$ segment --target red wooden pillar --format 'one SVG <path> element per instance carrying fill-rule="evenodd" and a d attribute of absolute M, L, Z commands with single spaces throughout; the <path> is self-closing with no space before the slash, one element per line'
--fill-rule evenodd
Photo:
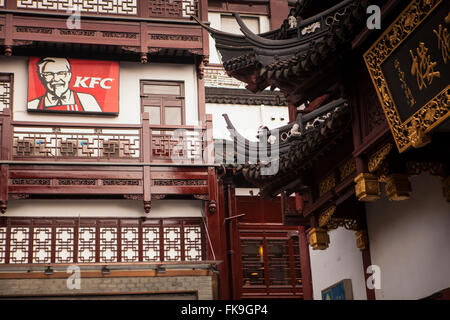
<path fill-rule="evenodd" d="M 219 299 L 229 299 L 229 280 L 228 267 L 226 253 L 227 246 L 225 229 L 223 197 L 223 190 L 219 192 L 219 187 L 220 185 L 217 180 L 216 171 L 214 167 L 208 167 L 208 174 L 209 200 L 210 201 L 205 203 L 205 210 L 207 233 L 209 238 L 208 240 L 210 247 L 208 251 L 208 259 L 223 261 L 218 265 L 219 279 Z M 214 201 L 216 205 L 216 211 L 211 210 L 211 205 Z M 221 195 L 222 199 L 218 196 Z"/>
<path fill-rule="evenodd" d="M 367 239 L 366 248 L 363 250 L 361 250 L 363 263 L 363 271 L 364 275 L 367 300 L 376 300 L 375 291 L 375 289 L 369 289 L 367 286 L 367 281 L 370 276 L 371 275 L 366 272 L 369 266 L 372 265 L 370 251 L 370 244 L 368 235 L 367 234 Z M 360 222 L 363 229 L 367 230 L 367 226 L 366 217 L 365 207 L 363 207 L 360 214 L 361 218 Z"/>
<path fill-rule="evenodd" d="M 152 143 L 151 133 L 149 119 L 149 113 L 144 111 L 142 118 L 142 138 L 143 158 L 143 162 L 148 164 L 143 166 L 143 193 L 144 209 L 146 213 L 149 213 L 151 208 L 151 179 L 150 166 L 148 165 L 151 161 Z"/>
<path fill-rule="evenodd" d="M 300 261 L 302 273 L 303 296 L 304 300 L 313 300 L 312 276 L 311 271 L 310 259 L 308 243 L 305 227 L 299 226 L 299 235 L 300 257 Z"/>
<path fill-rule="evenodd" d="M 1 128 L 1 138 L 2 136 L 1 145 L 1 160 L 11 160 L 11 152 L 13 136 L 13 128 L 11 124 L 11 109 L 6 107 L 3 111 L 3 120 Z M 9 166 L 8 164 L 1 164 L 0 183 L 0 210 L 3 214 L 6 211 L 7 207 L 8 196 Z"/>

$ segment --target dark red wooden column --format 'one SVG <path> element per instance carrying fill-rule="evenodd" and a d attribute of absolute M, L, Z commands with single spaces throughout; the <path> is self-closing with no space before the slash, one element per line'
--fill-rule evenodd
<path fill-rule="evenodd" d="M 1 128 L 1 160 L 11 160 L 11 152 L 13 136 L 13 129 L 11 123 L 11 109 L 6 107 L 3 111 L 3 118 Z M 9 164 L 1 164 L 0 185 L 0 210 L 3 214 L 7 208 L 8 195 L 9 173 Z"/>
<path fill-rule="evenodd" d="M 307 238 L 306 231 L 304 227 L 300 226 L 299 229 L 299 235 L 300 257 L 300 261 L 302 273 L 303 296 L 304 300 L 313 300 L 312 276 L 311 271 L 310 259 L 308 243 Z"/>
<path fill-rule="evenodd" d="M 210 247 L 208 251 L 208 259 L 213 260 L 218 260 L 223 261 L 218 265 L 219 277 L 219 299 L 225 299 L 229 298 L 229 277 L 226 253 L 227 245 L 225 229 L 223 198 L 223 191 L 219 193 L 219 184 L 217 180 L 216 169 L 213 167 L 208 167 L 209 202 L 205 202 L 205 211 L 207 231 L 208 237 L 209 235 L 208 243 Z M 216 204 L 216 210 L 214 211 L 210 210 L 210 204 L 214 201 Z M 222 199 L 218 198 L 220 193 L 222 195 Z"/>
<path fill-rule="evenodd" d="M 142 118 L 142 137 L 143 159 L 144 163 L 151 163 L 152 144 L 151 129 L 150 131 L 149 113 L 144 111 Z M 149 213 L 151 209 L 151 177 L 150 166 L 146 165 L 143 168 L 143 190 L 144 212 Z"/>

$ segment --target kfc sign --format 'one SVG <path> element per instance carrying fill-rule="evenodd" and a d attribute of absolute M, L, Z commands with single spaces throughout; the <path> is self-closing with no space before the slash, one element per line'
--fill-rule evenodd
<path fill-rule="evenodd" d="M 30 57 L 29 66 L 28 111 L 45 112 L 96 113 L 118 114 L 119 67 L 117 62 L 105 61 L 84 60 L 60 58 L 46 57 L 42 58 L 34 57 Z"/>

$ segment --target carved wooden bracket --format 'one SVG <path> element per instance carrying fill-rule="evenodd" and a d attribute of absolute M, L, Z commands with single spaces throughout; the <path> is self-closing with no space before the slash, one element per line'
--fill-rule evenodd
<path fill-rule="evenodd" d="M 380 183 L 377 176 L 373 174 L 367 173 L 360 173 L 354 180 L 356 184 L 355 187 L 355 194 L 359 201 L 374 201 L 380 199 L 381 192 Z"/>
<path fill-rule="evenodd" d="M 12 56 L 12 47 L 10 46 L 6 46 L 4 50 L 4 55 L 7 56 Z"/>
<path fill-rule="evenodd" d="M 213 214 L 216 212 L 217 207 L 216 202 L 215 200 L 211 200 L 210 202 L 209 200 L 208 208 L 210 213 Z"/>
<path fill-rule="evenodd" d="M 0 204 L 0 211 L 3 215 L 6 211 L 7 209 L 7 201 L 1 201 Z"/>
<path fill-rule="evenodd" d="M 144 209 L 145 213 L 148 213 L 146 214 L 150 213 L 151 207 L 151 201 L 144 201 Z"/>
<path fill-rule="evenodd" d="M 408 178 L 408 175 L 404 174 L 392 174 L 386 177 L 386 182 L 385 186 L 386 194 L 389 200 L 394 201 L 399 201 L 409 199 L 411 191 L 411 185 Z"/>
<path fill-rule="evenodd" d="M 194 194 L 193 196 L 195 199 L 207 201 L 209 198 L 210 197 L 206 194 Z"/>
<path fill-rule="evenodd" d="M 358 230 L 356 233 L 356 243 L 358 248 L 362 251 L 368 249 L 369 243 L 368 239 L 368 235 L 367 230 Z"/>
<path fill-rule="evenodd" d="M 328 234 L 326 230 L 322 228 L 312 228 L 308 233 L 309 243 L 313 250 L 324 250 L 328 248 L 330 241 L 329 235 Z"/>
<path fill-rule="evenodd" d="M 141 57 L 140 57 L 142 65 L 143 64 L 149 63 L 148 62 L 148 58 L 147 53 L 141 53 Z"/>

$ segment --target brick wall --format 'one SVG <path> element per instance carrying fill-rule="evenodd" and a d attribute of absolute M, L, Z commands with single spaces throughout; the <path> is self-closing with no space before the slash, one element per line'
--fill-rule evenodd
<path fill-rule="evenodd" d="M 145 294 L 150 298 L 152 293 L 159 298 L 163 297 L 160 293 L 167 293 L 168 297 L 180 292 L 195 291 L 199 300 L 209 300 L 213 299 L 213 290 L 214 276 L 178 276 L 174 277 L 125 277 L 81 278 L 81 284 L 80 289 L 69 290 L 67 287 L 67 279 L 0 279 L 0 297 L 11 296 L 52 296 L 59 295 L 63 296 L 72 295 L 100 295 L 140 293 Z"/>

